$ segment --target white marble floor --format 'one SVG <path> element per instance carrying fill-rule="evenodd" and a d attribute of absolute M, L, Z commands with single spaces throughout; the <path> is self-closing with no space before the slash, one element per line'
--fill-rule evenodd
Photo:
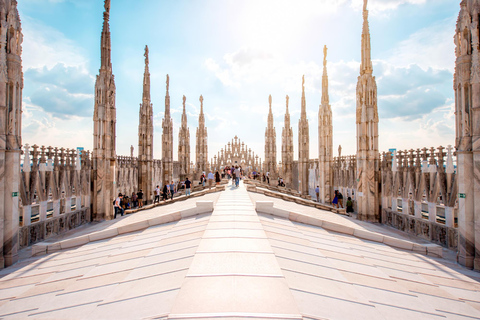
<path fill-rule="evenodd" d="M 480 274 L 463 268 L 449 261 L 392 248 L 382 243 L 376 243 L 267 215 L 257 214 L 250 196 L 242 186 L 237 189 L 229 186 L 216 200 L 214 212 L 158 226 L 42 256 L 29 258 L 12 267 L 0 271 L 0 319 L 365 319 L 480 319 Z M 140 216 L 122 220 L 122 225 L 136 223 Z M 154 212 L 144 212 L 148 217 L 166 213 L 156 207 Z"/>

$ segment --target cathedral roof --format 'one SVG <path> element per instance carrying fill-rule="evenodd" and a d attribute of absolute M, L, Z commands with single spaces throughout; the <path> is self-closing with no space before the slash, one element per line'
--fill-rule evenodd
<path fill-rule="evenodd" d="M 380 242 L 366 240 L 347 234 L 325 228 L 255 211 L 255 202 L 268 200 L 281 210 L 315 215 L 303 206 L 247 192 L 244 188 L 223 191 L 143 211 L 118 219 L 92 225 L 47 245 L 60 250 L 44 255 L 28 258 L 0 272 L 0 318 L 71 319 L 404 319 L 480 317 L 480 275 L 446 260 L 392 247 Z M 356 221 L 319 210 L 323 220 L 351 225 Z M 88 236 L 83 245 L 65 249 Z M 214 207 L 213 213 L 202 213 L 210 204 Z"/>

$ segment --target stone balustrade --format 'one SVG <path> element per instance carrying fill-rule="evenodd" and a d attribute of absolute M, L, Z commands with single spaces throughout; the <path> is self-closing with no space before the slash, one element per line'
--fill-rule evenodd
<path fill-rule="evenodd" d="M 455 248 L 457 244 L 455 236 L 456 218 L 457 186 L 455 182 L 456 172 L 452 147 L 445 148 L 441 146 L 437 148 L 430 148 L 403 150 L 393 152 L 383 152 L 380 156 L 379 170 L 376 174 L 380 175 L 381 222 L 392 226 L 396 228 L 425 238 L 451 248 Z M 334 188 L 344 194 L 344 205 L 347 197 L 352 197 L 355 204 L 356 194 L 356 179 L 357 173 L 355 156 L 334 157 Z"/>

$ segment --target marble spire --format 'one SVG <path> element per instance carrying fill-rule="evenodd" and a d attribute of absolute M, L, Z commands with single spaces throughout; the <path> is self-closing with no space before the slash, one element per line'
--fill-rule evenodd
<path fill-rule="evenodd" d="M 189 175 L 190 163 L 190 134 L 189 129 L 187 124 L 186 103 L 186 98 L 187 97 L 183 96 L 183 111 L 181 119 L 181 127 L 179 131 L 178 159 L 180 164 L 180 179 L 183 180 Z"/>
<path fill-rule="evenodd" d="M 148 45 L 146 46 L 144 55 L 145 57 L 145 67 L 143 85 L 143 90 L 142 103 L 140 104 L 139 117 L 139 126 L 138 133 L 139 137 L 138 152 L 138 161 L 139 165 L 138 180 L 138 185 L 145 195 L 145 204 L 151 203 L 151 197 L 153 185 L 152 186 L 153 162 L 153 106 L 151 102 L 150 93 L 149 53 Z"/>
<path fill-rule="evenodd" d="M 19 193 L 20 177 L 20 159 L 22 140 L 22 94 L 24 83 L 22 68 L 22 45 L 23 39 L 22 28 L 17 6 L 17 1 L 0 1 L 0 8 L 0 128 L 0 212 L 1 222 L 0 245 L 3 249 L 0 255 L 0 268 L 14 264 L 18 259 L 19 196 L 11 196 Z M 23 205 L 27 205 L 26 199 L 22 197 Z"/>
<path fill-rule="evenodd" d="M 364 20 L 363 25 L 361 49 L 362 61 L 356 89 L 356 100 L 357 154 L 357 190 L 356 199 L 358 218 L 362 220 L 374 221 L 375 222 L 379 220 L 379 208 L 378 175 L 379 165 L 378 136 L 378 121 L 379 123 L 377 104 L 377 87 L 375 77 L 371 74 L 373 73 L 370 50 L 370 37 L 368 25 L 368 18 L 367 1 L 365 0 L 363 15 Z"/>
<path fill-rule="evenodd" d="M 94 123 L 93 178 L 94 189 L 93 210 L 93 216 L 94 220 L 113 219 L 113 208 L 111 204 L 117 193 L 115 182 L 116 144 L 116 90 L 111 59 L 111 37 L 109 27 L 110 5 L 110 0 L 105 0 L 105 10 L 103 14 L 104 21 L 101 36 L 101 66 L 96 80 L 95 87 Z"/>
<path fill-rule="evenodd" d="M 455 104 L 455 112 L 457 171 L 456 182 L 457 192 L 465 196 L 457 198 L 458 204 L 458 262 L 467 267 L 480 270 L 480 214 L 480 152 L 480 40 L 479 29 L 480 23 L 479 19 L 480 1 L 476 0 L 461 0 L 460 5 L 460 10 L 457 21 L 454 39 L 456 60 L 454 78 Z"/>
<path fill-rule="evenodd" d="M 207 129 L 205 125 L 205 117 L 203 111 L 203 102 L 204 100 L 202 94 L 199 99 L 200 103 L 200 107 L 199 122 L 196 134 L 196 178 L 199 178 L 203 172 L 208 173 L 208 140 Z"/>
<path fill-rule="evenodd" d="M 285 185 L 289 188 L 292 188 L 293 178 L 293 163 L 294 153 L 293 134 L 293 130 L 290 123 L 289 104 L 289 97 L 287 94 L 286 99 L 286 111 L 284 121 L 284 126 L 282 130 L 282 172 Z"/>
<path fill-rule="evenodd" d="M 327 64 L 327 47 L 325 44 L 324 49 L 322 85 L 322 103 L 319 108 L 318 121 L 319 147 L 319 200 L 323 203 L 331 203 L 332 197 L 334 191 L 332 186 L 333 180 L 333 170 L 332 166 L 333 160 L 333 135 L 332 112 L 329 102 Z"/>
<path fill-rule="evenodd" d="M 362 37 L 361 44 L 361 59 L 360 74 L 362 75 L 366 73 L 372 74 L 373 70 L 371 58 L 371 46 L 369 26 L 368 19 L 367 0 L 364 0 L 363 19 Z"/>
<path fill-rule="evenodd" d="M 173 177 L 173 121 L 170 114 L 170 107 L 169 84 L 169 76 L 167 73 L 166 80 L 166 85 L 165 108 L 164 117 L 162 121 L 162 173 L 162 184 L 168 184 L 172 181 Z"/>
<path fill-rule="evenodd" d="M 309 191 L 308 187 L 309 167 L 309 128 L 306 110 L 305 85 L 305 75 L 302 78 L 302 87 L 301 110 L 301 117 L 300 117 L 298 130 L 299 134 L 299 147 L 298 170 L 299 190 L 302 195 L 308 195 Z"/>
<path fill-rule="evenodd" d="M 276 179 L 277 166 L 276 163 L 276 132 L 274 126 L 274 122 L 272 110 L 272 97 L 270 94 L 269 99 L 269 110 L 267 127 L 265 133 L 265 171 L 269 173 L 270 180 Z"/>

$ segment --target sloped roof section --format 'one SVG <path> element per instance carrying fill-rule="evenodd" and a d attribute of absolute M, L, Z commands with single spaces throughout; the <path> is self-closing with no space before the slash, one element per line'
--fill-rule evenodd
<path fill-rule="evenodd" d="M 390 247 L 382 243 L 373 242 L 257 212 L 245 188 L 230 188 L 218 196 L 213 214 L 203 214 L 90 243 L 74 248 L 31 258 L 13 267 L 1 271 L 0 288 L 0 318 L 5 319 L 405 319 L 463 319 L 480 318 L 480 275 L 448 261 Z M 151 219 L 155 213 L 146 212 Z"/>

